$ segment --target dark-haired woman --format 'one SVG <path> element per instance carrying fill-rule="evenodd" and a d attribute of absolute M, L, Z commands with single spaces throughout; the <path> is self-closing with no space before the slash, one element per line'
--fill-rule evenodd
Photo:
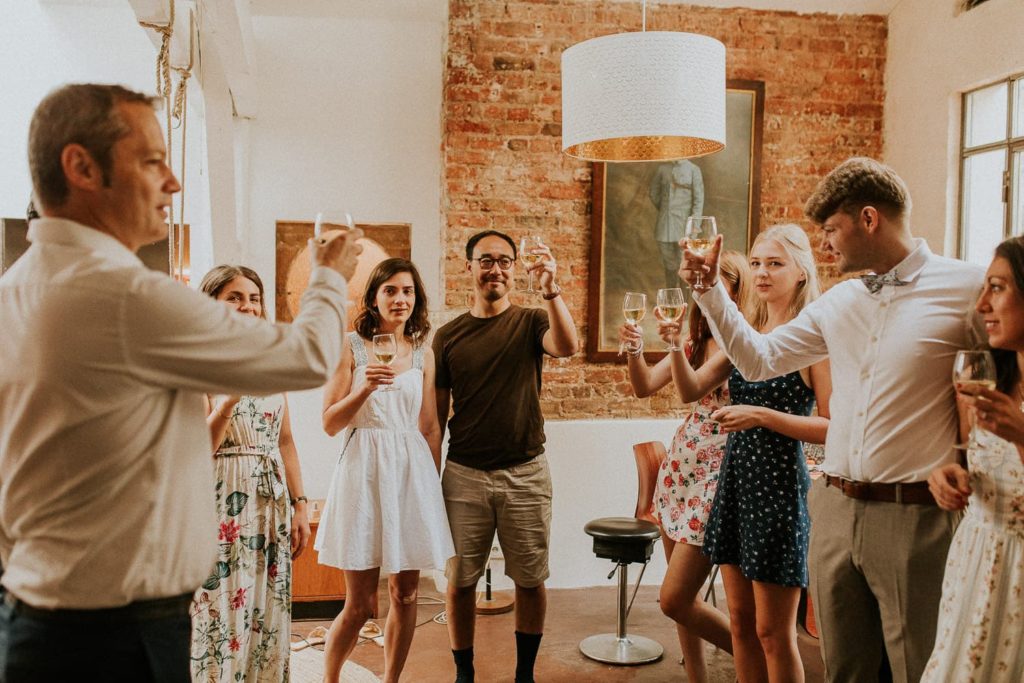
<path fill-rule="evenodd" d="M 192 608 L 192 681 L 253 681 L 276 683 L 288 680 L 291 609 L 291 561 L 305 549 L 310 533 L 298 457 L 292 437 L 286 399 L 283 393 L 269 396 L 207 396 L 206 411 L 214 452 L 216 506 L 219 520 L 219 553 L 214 570 L 195 596 Z M 242 266 L 218 265 L 202 279 L 200 290 L 246 315 L 265 318 L 262 281 L 254 271 Z"/>
<path fill-rule="evenodd" d="M 943 583 L 935 646 L 921 680 L 928 683 L 951 681 L 1021 682 L 1024 676 L 1024 473 L 1024 238 L 1016 237 L 1000 243 L 985 278 L 985 285 L 975 309 L 982 316 L 996 362 L 998 379 L 995 390 L 957 386 L 960 397 L 976 412 L 976 447 L 967 452 L 967 468 L 955 463 L 938 468 L 929 478 L 929 486 L 939 506 L 947 510 L 967 509 L 950 545 Z"/>
<path fill-rule="evenodd" d="M 441 436 L 437 419 L 434 386 L 434 360 L 431 348 L 425 343 L 428 330 L 427 301 L 421 279 L 413 263 L 393 257 L 380 263 L 372 272 L 338 370 L 326 388 L 323 419 L 324 430 L 331 436 L 348 427 L 340 460 L 335 471 L 316 543 L 320 562 L 345 570 L 346 604 L 329 629 L 326 646 L 325 681 L 335 681 L 357 641 L 360 628 L 372 614 L 380 572 L 389 574 L 390 607 L 384 633 L 385 681 L 398 681 L 410 648 L 415 627 L 417 589 L 420 570 L 442 569 L 454 552 L 439 481 Z M 394 333 L 398 350 L 391 365 L 374 362 L 371 343 L 375 334 Z"/>
<path fill-rule="evenodd" d="M 653 503 L 657 517 L 668 562 L 659 602 L 664 613 L 676 621 L 679 639 L 688 680 L 701 683 L 708 680 L 703 649 L 704 639 L 731 654 L 732 646 L 728 620 L 721 612 L 703 603 L 698 596 L 701 587 L 708 578 L 712 565 L 702 553 L 705 526 L 715 493 L 727 435 L 720 432 L 710 415 L 729 402 L 727 381 L 732 365 L 717 346 L 699 308 L 690 311 L 688 338 L 681 344 L 681 323 L 659 321 L 659 332 L 674 349 L 651 368 L 643 360 L 640 329 L 626 323 L 620 329 L 620 341 L 631 350 L 627 362 L 631 386 L 638 398 L 649 396 L 675 380 L 676 390 L 683 403 L 693 403 L 693 409 L 676 431 L 666 458 L 661 464 Z M 721 260 L 721 274 L 732 298 L 742 309 L 749 296 L 750 271 L 744 256 L 736 251 L 725 251 Z"/>

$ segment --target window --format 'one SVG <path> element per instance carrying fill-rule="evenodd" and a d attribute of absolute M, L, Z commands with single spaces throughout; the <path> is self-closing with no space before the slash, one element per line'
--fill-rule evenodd
<path fill-rule="evenodd" d="M 1024 234 L 1024 75 L 1019 75 L 963 94 L 959 251 L 960 257 L 970 262 L 987 266 L 996 245 L 1006 237 Z"/>

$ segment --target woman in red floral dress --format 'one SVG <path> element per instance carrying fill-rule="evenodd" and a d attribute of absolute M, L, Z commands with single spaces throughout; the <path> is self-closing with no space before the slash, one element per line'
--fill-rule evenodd
<path fill-rule="evenodd" d="M 708 680 L 702 645 L 705 640 L 730 653 L 732 648 L 728 619 L 722 613 L 699 600 L 698 594 L 713 567 L 701 552 L 705 525 L 714 497 L 726 439 L 710 416 L 721 407 L 729 404 L 727 381 L 732 365 L 719 350 L 699 309 L 694 306 L 689 319 L 689 334 L 685 344 L 681 344 L 682 323 L 659 321 L 659 334 L 673 348 L 683 348 L 684 352 L 670 352 L 652 368 L 643 361 L 642 349 L 629 353 L 628 366 L 631 384 L 637 397 L 648 397 L 673 381 L 683 403 L 692 403 L 692 410 L 677 430 L 665 459 L 661 464 L 654 504 L 669 565 L 661 589 L 660 604 L 663 612 L 676 621 L 688 680 L 698 682 Z M 745 257 L 737 252 L 724 252 L 721 261 L 721 273 L 733 299 L 742 307 L 748 299 L 749 271 Z M 626 323 L 620 330 L 620 340 L 629 348 L 642 347 L 640 329 Z"/>

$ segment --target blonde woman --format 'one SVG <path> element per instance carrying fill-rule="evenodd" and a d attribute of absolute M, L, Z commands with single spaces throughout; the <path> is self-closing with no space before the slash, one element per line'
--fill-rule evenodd
<path fill-rule="evenodd" d="M 291 561 L 305 549 L 310 535 L 303 485 L 284 394 L 265 396 L 222 396 L 206 398 L 207 420 L 214 449 L 219 548 L 218 558 L 210 577 L 196 593 L 192 607 L 192 681 L 224 682 L 241 680 L 271 683 L 288 681 L 291 610 Z M 243 266 L 220 265 L 205 275 L 199 289 L 247 316 L 264 318 L 263 284 L 257 273 Z"/>
<path fill-rule="evenodd" d="M 795 624 L 801 589 L 807 585 L 807 554 L 810 527 L 806 499 L 810 482 L 800 442 L 824 443 L 827 430 L 831 384 L 827 360 L 805 369 L 765 381 L 748 381 L 734 368 L 729 378 L 731 405 L 722 407 L 711 416 L 729 436 L 716 495 L 707 526 L 703 550 L 713 563 L 721 565 L 728 600 L 735 662 L 739 681 L 803 681 L 803 668 L 797 648 Z M 750 323 L 763 334 L 792 319 L 819 294 L 814 258 L 806 233 L 797 225 L 777 225 L 760 233 L 749 254 L 754 293 Z M 816 402 L 819 415 L 810 416 Z"/>

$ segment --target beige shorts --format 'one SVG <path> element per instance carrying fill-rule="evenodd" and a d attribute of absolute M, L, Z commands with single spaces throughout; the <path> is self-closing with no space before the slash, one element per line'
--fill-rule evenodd
<path fill-rule="evenodd" d="M 474 586 L 484 574 L 495 532 L 504 557 L 505 574 L 520 587 L 531 588 L 541 585 L 549 576 L 549 554 L 552 490 L 550 473 L 546 457 L 541 455 L 532 460 L 506 469 L 483 471 L 450 462 L 446 464 L 442 478 L 442 487 L 456 555 L 447 561 L 446 574 L 449 582 L 458 587 Z"/>

